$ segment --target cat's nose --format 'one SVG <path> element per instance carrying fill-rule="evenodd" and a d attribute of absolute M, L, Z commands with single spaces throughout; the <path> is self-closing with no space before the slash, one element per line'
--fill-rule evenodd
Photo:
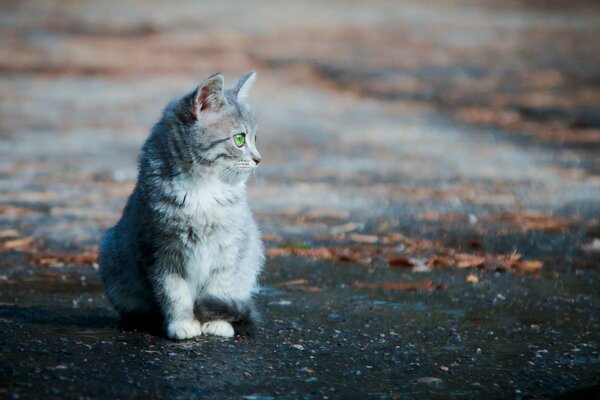
<path fill-rule="evenodd" d="M 261 161 L 261 157 L 259 156 L 253 156 L 252 158 L 256 165 L 258 165 Z"/>

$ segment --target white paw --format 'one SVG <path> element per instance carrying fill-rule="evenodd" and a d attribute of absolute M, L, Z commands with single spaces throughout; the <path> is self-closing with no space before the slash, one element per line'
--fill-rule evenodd
<path fill-rule="evenodd" d="M 224 337 L 229 338 L 234 336 L 234 330 L 232 326 L 229 322 L 222 320 L 213 320 L 215 321 L 210 321 L 202 324 L 202 331 L 204 335 L 210 335 Z"/>
<path fill-rule="evenodd" d="M 175 321 L 170 323 L 167 328 L 167 336 L 171 339 L 180 340 L 189 339 L 193 338 L 202 334 L 202 329 L 200 323 L 196 320 L 183 320 L 181 321 Z"/>

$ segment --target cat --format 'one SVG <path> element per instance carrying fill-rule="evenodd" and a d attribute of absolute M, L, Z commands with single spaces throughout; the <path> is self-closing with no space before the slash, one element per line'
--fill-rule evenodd
<path fill-rule="evenodd" d="M 258 290 L 257 280 L 264 263 L 264 252 L 259 230 L 248 205 L 246 193 L 246 180 L 262 160 L 256 146 L 257 126 L 245 99 L 256 77 L 254 71 L 243 75 L 234 85 L 225 88 L 223 74 L 212 75 L 195 90 L 169 103 L 146 141 L 138 158 L 138 180 L 118 223 L 106 232 L 100 244 L 100 273 L 107 298 L 124 319 L 160 323 L 168 338 L 175 340 L 190 339 L 200 335 L 231 337 L 236 334 L 253 334 L 260 318 L 252 299 Z"/>

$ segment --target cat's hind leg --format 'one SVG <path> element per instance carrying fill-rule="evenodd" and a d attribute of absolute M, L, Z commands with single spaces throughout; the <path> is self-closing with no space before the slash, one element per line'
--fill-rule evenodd
<path fill-rule="evenodd" d="M 251 297 L 246 300 L 226 300 L 218 298 L 212 295 L 206 295 L 196 302 L 195 310 L 199 315 L 202 321 L 207 321 L 202 324 L 202 333 L 206 335 L 211 335 L 225 337 L 231 337 L 235 334 L 253 336 L 257 330 L 257 326 L 260 320 L 260 316 Z"/>

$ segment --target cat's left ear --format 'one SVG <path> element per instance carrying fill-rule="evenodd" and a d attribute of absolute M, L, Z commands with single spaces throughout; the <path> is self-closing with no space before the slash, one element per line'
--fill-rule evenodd
<path fill-rule="evenodd" d="M 215 112 L 220 110 L 226 103 L 224 92 L 224 78 L 222 74 L 217 73 L 204 81 L 198 88 L 195 95 L 195 103 L 197 112 Z"/>
<path fill-rule="evenodd" d="M 233 85 L 231 89 L 235 94 L 238 101 L 244 101 L 248 95 L 249 91 L 256 79 L 256 72 L 252 71 L 245 74 Z"/>

